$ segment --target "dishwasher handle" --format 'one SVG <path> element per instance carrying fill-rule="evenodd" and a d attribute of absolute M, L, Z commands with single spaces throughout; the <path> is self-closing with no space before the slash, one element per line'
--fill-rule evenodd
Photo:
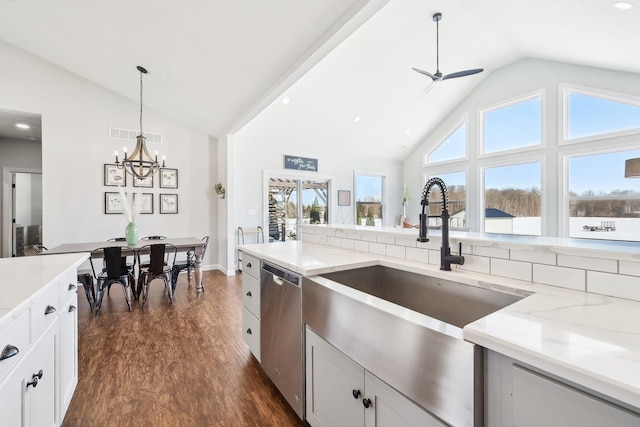
<path fill-rule="evenodd" d="M 302 281 L 302 276 L 299 274 L 276 265 L 262 260 L 262 270 L 272 276 L 275 283 L 279 285 L 283 285 L 284 281 L 290 283 L 300 288 Z"/>
<path fill-rule="evenodd" d="M 280 286 L 284 285 L 284 279 L 275 275 L 272 275 L 274 283 Z"/>

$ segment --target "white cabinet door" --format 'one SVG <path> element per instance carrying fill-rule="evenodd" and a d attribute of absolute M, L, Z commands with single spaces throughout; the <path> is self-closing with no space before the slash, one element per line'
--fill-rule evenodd
<path fill-rule="evenodd" d="M 57 329 L 54 324 L 36 343 L 33 347 L 29 357 L 29 363 L 30 370 L 24 380 L 25 388 L 28 425 L 31 427 L 50 427 L 54 425 L 55 421 L 55 341 Z"/>
<path fill-rule="evenodd" d="M 428 412 L 408 399 L 397 391 L 367 371 L 365 371 L 365 398 L 369 400 L 369 407 L 365 411 L 365 427 L 442 427 L 446 425 L 444 424 Z"/>
<path fill-rule="evenodd" d="M 260 353 L 260 321 L 247 310 L 244 306 L 242 312 L 242 322 L 243 338 L 255 358 L 260 362 L 261 358 Z"/>
<path fill-rule="evenodd" d="M 364 395 L 364 369 L 317 335 L 307 327 L 306 332 L 306 419 L 312 427 L 346 427 L 363 426 L 365 409 L 362 402 Z"/>
<path fill-rule="evenodd" d="M 78 350 L 77 331 L 78 327 L 77 306 L 77 294 L 73 293 L 71 297 L 63 306 L 60 314 L 59 323 L 59 363 L 58 367 L 59 371 L 59 386 L 57 391 L 59 395 L 58 401 L 59 406 L 57 423 L 61 424 L 75 390 L 78 380 Z"/>
<path fill-rule="evenodd" d="M 594 396 L 514 364 L 513 369 L 513 424 L 520 427 L 532 426 L 559 427 L 571 426 L 590 427 L 612 426 L 621 427 L 640 426 L 640 415 L 614 405 Z"/>
<path fill-rule="evenodd" d="M 24 408 L 26 407 L 24 388 L 25 383 L 23 380 L 26 376 L 29 370 L 28 361 L 18 364 L 12 372 L 5 379 L 0 387 L 0 425 L 21 427 L 26 425 Z"/>

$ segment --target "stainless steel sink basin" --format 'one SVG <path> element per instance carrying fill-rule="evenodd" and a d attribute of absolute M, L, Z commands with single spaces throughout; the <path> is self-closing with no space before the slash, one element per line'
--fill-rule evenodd
<path fill-rule="evenodd" d="M 437 278 L 381 266 L 368 267 L 329 273 L 321 276 L 338 283 L 345 285 L 363 292 L 461 328 L 472 322 L 522 299 L 523 297 L 493 290 L 471 286 Z"/>
<path fill-rule="evenodd" d="M 462 329 L 465 325 L 522 299 L 525 295 L 519 296 L 381 266 L 373 266 L 303 278 L 303 320 L 315 332 L 369 371 L 432 413 L 450 426 L 483 426 L 484 416 L 483 349 L 462 339 Z"/>

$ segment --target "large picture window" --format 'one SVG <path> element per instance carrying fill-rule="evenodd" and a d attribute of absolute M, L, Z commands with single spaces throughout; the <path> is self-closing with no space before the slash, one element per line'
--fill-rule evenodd
<path fill-rule="evenodd" d="M 584 155 L 569 157 L 567 162 L 568 170 L 568 195 L 569 237 L 614 240 L 627 240 L 636 241 L 640 240 L 640 181 L 624 178 L 624 165 L 626 159 L 640 157 L 640 150 Z"/>
<path fill-rule="evenodd" d="M 363 172 L 356 172 L 354 176 L 355 199 L 356 219 L 356 224 L 378 227 L 384 226 L 384 192 L 385 176 L 378 174 L 371 174 Z"/>
<path fill-rule="evenodd" d="M 484 111 L 482 115 L 484 128 L 483 149 L 483 154 L 489 154 L 538 146 L 542 144 L 542 121 L 541 98 L 539 94 L 502 106 Z"/>
<path fill-rule="evenodd" d="M 490 233 L 532 235 L 541 235 L 542 226 L 541 221 L 541 166 L 540 162 L 486 168 L 484 175 L 485 188 L 484 193 L 484 231 Z"/>
<path fill-rule="evenodd" d="M 432 177 L 437 176 L 443 180 L 447 188 L 448 202 L 448 206 L 450 217 L 449 224 L 451 229 L 468 229 L 467 192 L 466 172 L 462 171 L 461 172 L 443 173 L 436 175 L 425 177 L 425 183 Z M 442 210 L 442 198 L 441 193 L 437 187 L 430 192 L 429 199 L 429 216 L 441 215 Z M 428 220 L 429 227 L 437 228 L 441 226 L 441 218 L 431 217 Z"/>
<path fill-rule="evenodd" d="M 435 148 L 429 151 L 426 156 L 425 163 L 430 164 L 454 160 L 463 159 L 466 157 L 467 137 L 467 126 L 465 121 L 462 121 L 455 126 L 452 130 L 440 143 L 436 144 Z"/>

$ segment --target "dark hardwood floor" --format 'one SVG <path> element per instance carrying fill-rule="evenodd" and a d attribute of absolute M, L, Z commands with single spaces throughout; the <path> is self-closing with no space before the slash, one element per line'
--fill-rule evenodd
<path fill-rule="evenodd" d="M 161 281 L 152 282 L 147 303 L 142 311 L 139 301 L 133 303 L 132 312 L 128 312 L 121 287 L 113 285 L 110 296 L 106 296 L 97 319 L 93 317 L 82 289 L 78 290 L 79 332 L 79 382 L 62 427 L 128 426 L 306 426 L 286 403 L 250 353 L 242 338 L 241 323 L 241 274 L 228 278 L 218 271 L 204 272 L 205 293 L 198 297 L 193 284 L 188 285 L 184 273 L 180 277 L 173 306 L 169 302 Z"/>

